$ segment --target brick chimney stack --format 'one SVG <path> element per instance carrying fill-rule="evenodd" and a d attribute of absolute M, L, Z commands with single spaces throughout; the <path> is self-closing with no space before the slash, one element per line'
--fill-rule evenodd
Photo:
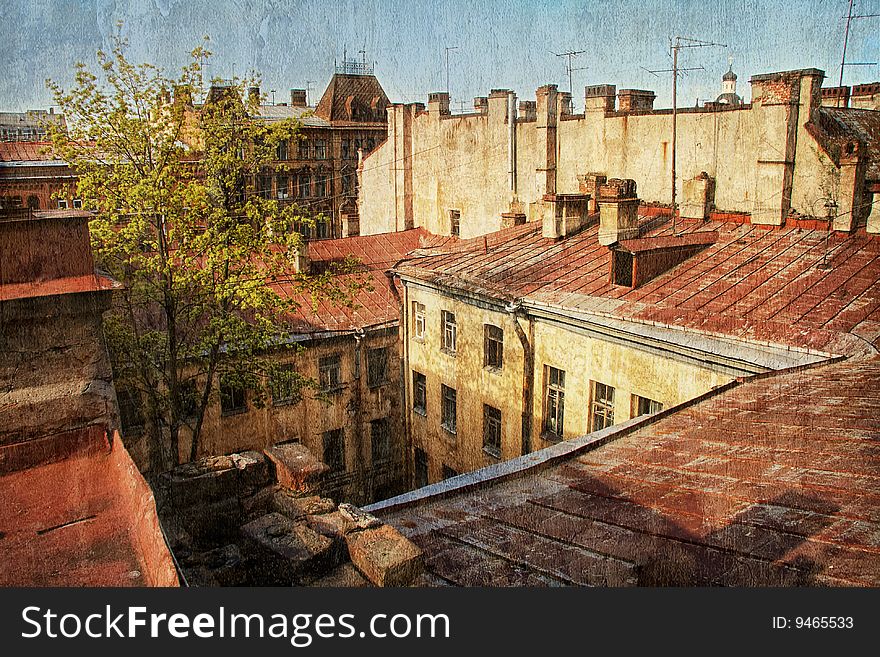
<path fill-rule="evenodd" d="M 306 90 L 302 89 L 290 89 L 290 105 L 293 107 L 307 107 L 307 97 Z"/>
<path fill-rule="evenodd" d="M 656 96 L 653 91 L 648 90 L 628 89 L 621 89 L 618 93 L 619 109 L 617 110 L 621 112 L 644 111 L 651 111 L 653 108 L 653 104 Z"/>
<path fill-rule="evenodd" d="M 618 179 L 612 178 L 599 186 L 600 198 L 599 202 L 600 220 L 598 238 L 601 245 L 610 246 L 622 240 L 638 238 L 638 212 L 639 200 L 636 194 L 636 182 L 631 179 Z"/>

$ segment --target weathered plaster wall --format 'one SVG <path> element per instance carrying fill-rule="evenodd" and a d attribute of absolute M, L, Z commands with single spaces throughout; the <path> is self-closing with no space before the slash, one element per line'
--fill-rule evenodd
<path fill-rule="evenodd" d="M 440 234 L 450 234 L 449 210 L 461 211 L 461 237 L 470 237 L 499 229 L 501 212 L 520 211 L 536 221 L 544 193 L 578 193 L 578 175 L 591 172 L 635 180 L 642 201 L 671 203 L 672 110 L 625 112 L 591 108 L 580 115 L 566 115 L 566 98 L 551 85 L 537 90 L 537 119 L 516 122 L 516 191 L 510 190 L 506 93 L 490 96 L 487 114 L 450 115 L 442 102 L 429 102 L 427 111 L 412 111 L 413 106 L 395 105 L 389 111 L 389 140 L 364 160 L 359 201 L 362 233 L 369 234 L 394 230 L 403 214 L 416 225 Z M 677 201 L 682 201 L 682 183 L 704 171 L 715 180 L 715 208 L 750 213 L 754 224 L 780 225 L 792 209 L 804 214 L 824 216 L 831 177 L 840 179 L 833 192 L 844 215 L 853 206 L 861 183 L 856 170 L 850 173 L 829 162 L 805 126 L 821 103 L 822 72 L 812 69 L 755 76 L 752 80 L 752 104 L 732 109 L 680 109 L 677 121 Z M 404 142 L 411 143 L 411 157 L 401 158 Z M 849 230 L 849 223 L 838 223 L 835 228 Z"/>

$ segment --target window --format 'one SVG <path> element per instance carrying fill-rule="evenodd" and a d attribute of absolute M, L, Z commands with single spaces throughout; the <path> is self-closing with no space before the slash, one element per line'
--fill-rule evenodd
<path fill-rule="evenodd" d="M 484 412 L 483 417 L 483 448 L 485 452 L 497 458 L 501 457 L 501 442 L 502 422 L 500 410 L 484 404 L 483 408 Z"/>
<path fill-rule="evenodd" d="M 455 236 L 460 236 L 460 210 L 449 210 L 450 224 L 450 235 Z"/>
<path fill-rule="evenodd" d="M 486 324 L 484 327 L 484 366 L 490 368 L 501 369 L 503 364 L 503 330 L 497 326 Z"/>
<path fill-rule="evenodd" d="M 74 210 L 75 209 L 82 209 L 82 200 L 78 198 L 74 198 L 72 202 Z"/>
<path fill-rule="evenodd" d="M 328 466 L 331 472 L 341 472 L 345 470 L 345 447 L 343 429 L 336 429 L 323 433 L 323 458 L 324 464 Z"/>
<path fill-rule="evenodd" d="M 350 172 L 342 175 L 342 189 L 343 195 L 353 195 L 354 186 L 353 181 L 354 176 Z"/>
<path fill-rule="evenodd" d="M 457 328 L 455 314 L 447 311 L 442 311 L 442 346 L 442 350 L 452 355 L 456 353 L 457 333 Z"/>
<path fill-rule="evenodd" d="M 635 395 L 633 395 L 633 406 L 634 416 L 639 416 L 657 413 L 663 410 L 663 404 L 648 398 Z"/>
<path fill-rule="evenodd" d="M 121 388 L 117 390 L 117 397 L 120 415 L 121 427 L 123 435 L 129 437 L 139 436 L 143 432 L 144 426 L 144 421 L 140 406 L 139 394 L 129 389 Z"/>
<path fill-rule="evenodd" d="M 246 391 L 242 385 L 224 377 L 221 380 L 220 387 L 221 411 L 223 415 L 230 415 L 244 412 L 247 410 L 246 397 Z"/>
<path fill-rule="evenodd" d="M 388 350 L 385 346 L 380 348 L 369 349 L 367 353 L 367 381 L 369 387 L 376 387 L 384 384 L 388 382 L 387 370 L 388 366 Z"/>
<path fill-rule="evenodd" d="M 257 195 L 263 198 L 270 198 L 272 193 L 272 180 L 271 176 L 265 175 L 258 175 L 256 181 L 257 191 Z"/>
<path fill-rule="evenodd" d="M 456 390 L 445 385 L 441 385 L 441 426 L 451 433 L 456 433 L 456 414 L 457 398 Z"/>
<path fill-rule="evenodd" d="M 311 176 L 306 173 L 304 174 L 300 174 L 298 178 L 297 193 L 297 198 L 308 198 L 311 194 Z"/>
<path fill-rule="evenodd" d="M 278 366 L 271 373 L 270 387 L 273 404 L 277 406 L 297 403 L 299 395 L 298 376 L 292 364 Z"/>
<path fill-rule="evenodd" d="M 309 159 L 310 145 L 308 139 L 304 139 L 299 142 L 298 147 L 298 158 L 301 160 L 305 160 Z"/>
<path fill-rule="evenodd" d="M 289 198 L 289 179 L 287 175 L 276 176 L 276 197 L 280 200 L 284 200 Z"/>
<path fill-rule="evenodd" d="M 68 201 L 65 199 L 58 199 L 57 204 L 58 202 L 58 209 L 68 209 Z"/>
<path fill-rule="evenodd" d="M 318 218 L 320 219 L 316 219 L 315 228 L 315 235 L 316 239 L 325 239 L 329 237 L 329 223 L 326 219 L 322 219 Z"/>
<path fill-rule="evenodd" d="M 348 138 L 341 141 L 341 155 L 342 159 L 349 159 L 351 156 L 351 142 Z"/>
<path fill-rule="evenodd" d="M 371 445 L 372 463 L 376 464 L 390 461 L 392 456 L 391 451 L 391 445 L 390 424 L 388 418 L 381 418 L 370 422 Z"/>
<path fill-rule="evenodd" d="M 545 377 L 546 382 L 545 399 L 545 420 L 544 427 L 546 431 L 560 438 L 563 436 L 564 422 L 565 372 L 547 365 Z"/>
<path fill-rule="evenodd" d="M 426 379 L 425 375 L 417 371 L 413 371 L 413 411 L 422 415 L 426 415 L 426 400 L 427 396 L 426 385 Z"/>
<path fill-rule="evenodd" d="M 591 407 L 592 423 L 592 427 L 591 431 L 597 431 L 613 425 L 614 423 L 614 398 L 615 388 L 598 382 L 593 382 L 593 397 Z"/>
<path fill-rule="evenodd" d="M 415 301 L 412 302 L 413 316 L 413 338 L 423 341 L 425 339 L 426 321 L 425 305 Z"/>
<path fill-rule="evenodd" d="M 315 141 L 315 159 L 326 159 L 327 150 L 326 147 L 326 140 L 320 139 Z"/>
<path fill-rule="evenodd" d="M 40 206 L 40 202 L 38 197 L 34 195 L 30 195 L 27 199 L 27 207 L 34 210 L 39 210 Z"/>
<path fill-rule="evenodd" d="M 367 149 L 366 147 L 367 152 L 371 152 L 374 148 L 375 147 L 375 143 L 374 139 L 371 138 L 367 140 Z"/>
<path fill-rule="evenodd" d="M 445 464 L 444 464 L 442 468 L 442 478 L 445 480 L 453 477 L 458 476 L 459 473 L 454 469 Z"/>
<path fill-rule="evenodd" d="M 316 197 L 322 198 L 327 196 L 327 176 L 324 174 L 317 174 L 315 178 L 315 193 L 314 191 Z"/>
<path fill-rule="evenodd" d="M 285 161 L 289 159 L 288 154 L 288 143 L 285 139 L 284 141 L 279 142 L 276 148 L 276 156 L 277 160 Z"/>
<path fill-rule="evenodd" d="M 426 486 L 429 484 L 428 468 L 428 457 L 426 452 L 419 448 L 415 448 L 414 461 L 415 469 L 415 486 L 418 488 Z"/>
<path fill-rule="evenodd" d="M 337 354 L 319 358 L 319 379 L 321 390 L 326 391 L 331 391 L 337 389 L 341 386 L 341 357 Z"/>

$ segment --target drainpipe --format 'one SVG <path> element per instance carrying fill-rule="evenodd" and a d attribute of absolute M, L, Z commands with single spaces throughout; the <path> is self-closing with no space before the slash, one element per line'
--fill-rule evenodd
<path fill-rule="evenodd" d="M 521 302 L 513 301 L 504 308 L 512 322 L 523 349 L 523 364 L 521 428 L 522 455 L 532 452 L 532 431 L 534 388 L 533 382 L 534 376 L 534 355 L 529 338 L 520 325 L 517 316 L 522 309 Z M 523 313 L 525 318 L 529 323 L 530 334 L 532 329 L 532 323 L 527 313 Z"/>
<path fill-rule="evenodd" d="M 362 405 L 361 372 L 362 341 L 365 336 L 365 331 L 361 328 L 355 328 L 353 333 L 355 341 L 353 395 L 352 400 L 353 424 L 356 435 L 356 444 L 359 448 L 357 461 L 354 466 L 361 491 L 356 495 L 363 500 L 367 499 L 364 491 L 365 475 L 365 464 L 368 460 L 364 458 L 364 433 L 362 424 L 363 418 Z"/>

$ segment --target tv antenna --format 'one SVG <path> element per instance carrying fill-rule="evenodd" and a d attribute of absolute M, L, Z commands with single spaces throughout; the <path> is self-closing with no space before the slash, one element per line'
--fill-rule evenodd
<path fill-rule="evenodd" d="M 565 65 L 569 83 L 569 93 L 573 95 L 573 88 L 572 75 L 573 71 L 586 70 L 588 67 L 573 67 L 572 59 L 587 51 L 574 51 L 570 50 L 562 53 L 557 53 L 550 51 L 550 53 L 558 57 L 563 57 L 567 58 Z"/>
<path fill-rule="evenodd" d="M 705 70 L 703 66 L 683 68 L 678 66 L 678 55 L 680 50 L 687 48 L 720 47 L 728 47 L 724 44 L 678 36 L 669 39 L 673 58 L 673 67 L 669 69 L 661 69 L 657 70 L 643 69 L 657 77 L 659 73 L 672 72 L 672 115 L 671 164 L 671 204 L 673 224 L 673 235 L 676 230 L 676 153 L 677 131 L 677 83 L 679 75 L 684 75 L 693 70 Z"/>
<path fill-rule="evenodd" d="M 310 107 L 309 99 L 311 94 L 311 90 L 316 81 L 306 80 L 306 103 L 307 107 Z"/>
<path fill-rule="evenodd" d="M 450 87 L 449 80 L 449 55 L 450 51 L 458 50 L 458 47 L 448 47 L 448 46 L 444 48 L 445 52 L 445 62 L 446 84 L 446 92 L 448 96 L 449 94 Z"/>
<path fill-rule="evenodd" d="M 853 20 L 859 19 L 880 17 L 880 14 L 870 14 L 854 15 L 853 10 L 854 0 L 849 0 L 848 12 L 844 34 L 843 50 L 839 76 L 839 87 L 843 87 L 844 69 L 847 66 L 872 66 L 877 64 L 877 62 L 846 62 L 846 57 L 850 27 Z M 840 107 L 840 96 L 837 97 L 837 106 Z"/>

